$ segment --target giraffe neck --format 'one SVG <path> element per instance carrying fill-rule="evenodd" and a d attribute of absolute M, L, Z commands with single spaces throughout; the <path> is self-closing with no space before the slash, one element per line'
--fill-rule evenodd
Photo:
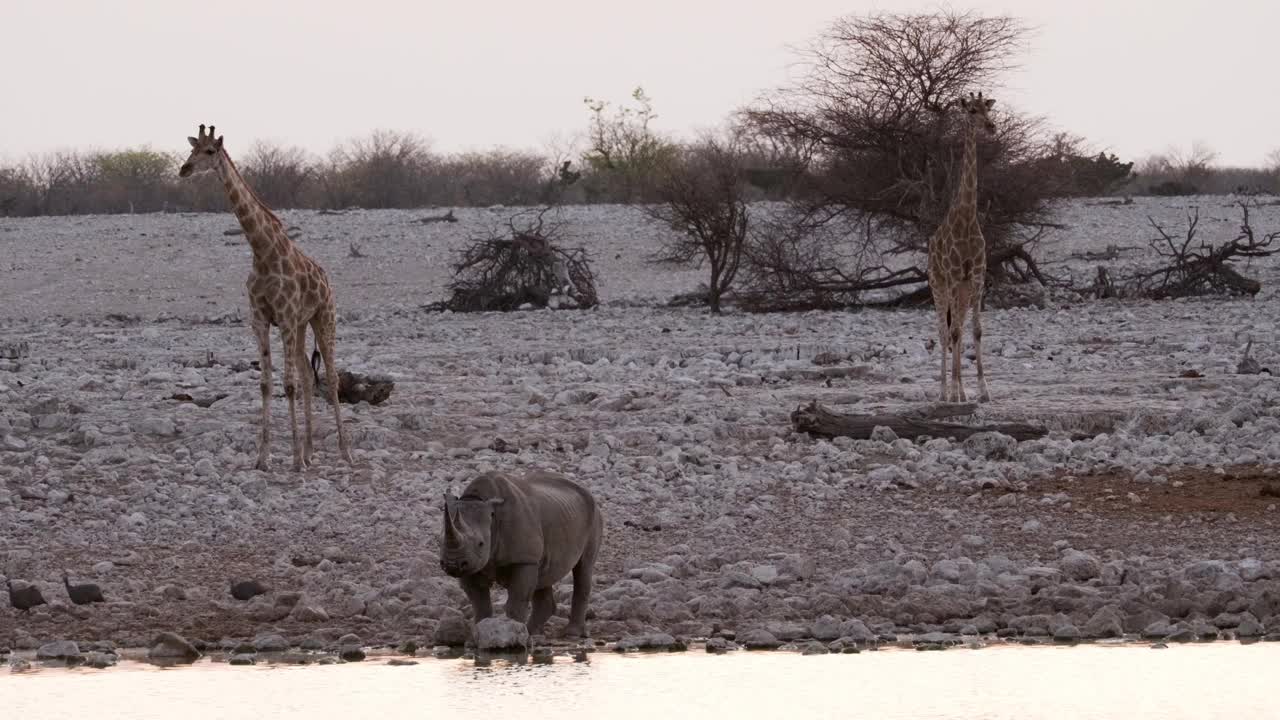
<path fill-rule="evenodd" d="M 952 212 L 962 214 L 967 217 L 976 214 L 977 194 L 977 122 L 969 121 L 965 129 L 961 171 L 952 201 Z"/>
<path fill-rule="evenodd" d="M 243 229 L 254 254 L 255 265 L 267 264 L 282 255 L 288 244 L 287 236 L 283 232 L 278 219 L 260 199 L 239 172 L 226 151 L 222 150 L 218 157 L 217 172 L 223 183 L 233 210 Z"/>

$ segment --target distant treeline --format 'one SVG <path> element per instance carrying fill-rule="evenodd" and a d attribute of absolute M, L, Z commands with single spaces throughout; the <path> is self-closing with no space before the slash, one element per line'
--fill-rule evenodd
<path fill-rule="evenodd" d="M 531 205 L 551 201 L 578 204 L 654 201 L 651 178 L 669 161 L 687 151 L 687 145 L 662 139 L 647 128 L 648 99 L 637 93 L 642 113 L 606 117 L 603 103 L 592 105 L 591 148 L 571 160 L 531 151 L 496 148 L 488 151 L 444 154 L 432 151 L 425 140 L 411 133 L 380 131 L 338 146 L 321 159 L 299 148 L 259 142 L 241 148 L 230 143 L 233 160 L 267 203 L 276 208 L 406 208 L 448 206 Z M 0 216 L 22 216 L 226 210 L 222 186 L 211 175 L 183 181 L 176 172 L 185 155 L 140 148 L 105 152 L 66 151 L 39 155 L 0 167 Z M 1083 141 L 1063 134 L 1053 139 L 1033 162 L 1035 177 L 1047 196 L 1154 195 L 1220 194 L 1241 191 L 1280 193 L 1280 173 L 1275 169 L 1215 168 L 1212 153 L 1198 147 L 1185 157 L 1172 153 L 1147 159 L 1137 168 L 1111 154 L 1082 152 Z M 813 180 L 822 174 L 858 175 L 859 169 L 815 165 L 806 154 L 743 131 L 733 143 L 751 199 L 788 199 L 823 185 Z"/>

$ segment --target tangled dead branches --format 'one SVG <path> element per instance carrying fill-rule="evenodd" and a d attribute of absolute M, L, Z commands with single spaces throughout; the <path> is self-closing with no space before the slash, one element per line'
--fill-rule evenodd
<path fill-rule="evenodd" d="M 545 216 L 552 207 L 548 205 L 527 218 L 531 211 L 522 212 L 509 219 L 505 229 L 474 241 L 454 264 L 454 279 L 450 284 L 451 298 L 430 307 L 461 312 L 516 310 L 527 305 L 557 309 L 586 309 L 598 305 L 596 289 L 587 254 L 583 248 L 563 249 L 556 244 L 564 228 L 563 223 L 545 221 Z"/>
<path fill-rule="evenodd" d="M 1147 218 L 1159 236 L 1149 240 L 1149 247 L 1167 263 L 1158 269 L 1139 272 L 1128 278 L 1119 294 L 1156 299 L 1210 295 L 1255 295 L 1261 290 L 1261 283 L 1240 274 L 1232 264 L 1235 260 L 1267 257 L 1278 251 L 1272 247 L 1280 232 L 1275 232 L 1258 237 L 1251 226 L 1248 200 L 1241 200 L 1236 203 L 1242 212 L 1240 230 L 1235 238 L 1219 245 L 1196 239 L 1199 217 L 1198 208 L 1188 215 L 1188 225 L 1183 238 L 1173 236 L 1152 218 Z"/>
<path fill-rule="evenodd" d="M 927 283 L 927 277 L 915 267 L 888 267 L 876 243 L 872 220 L 865 218 L 856 226 L 846 222 L 829 222 L 810 224 L 785 216 L 764 224 L 747 249 L 746 287 L 739 293 L 739 305 L 751 312 L 797 311 L 840 308 L 869 303 L 866 295 L 893 288 Z M 846 241 L 852 236 L 856 237 L 852 243 Z"/>

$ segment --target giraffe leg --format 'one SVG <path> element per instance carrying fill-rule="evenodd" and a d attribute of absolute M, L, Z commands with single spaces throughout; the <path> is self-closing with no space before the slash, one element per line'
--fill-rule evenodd
<path fill-rule="evenodd" d="M 297 357 L 296 348 L 298 329 L 290 326 L 287 330 L 282 326 L 283 343 L 285 348 L 284 361 L 284 383 L 285 393 L 288 405 L 292 444 L 294 471 L 302 471 L 305 467 L 302 454 L 301 439 L 298 430 L 296 407 L 297 385 Z"/>
<path fill-rule="evenodd" d="M 961 370 L 964 320 L 963 305 L 957 305 L 961 310 L 952 315 L 952 322 L 949 328 L 949 336 L 952 356 L 951 401 L 961 403 L 966 402 L 966 396 L 962 386 Z"/>
<path fill-rule="evenodd" d="M 344 429 L 338 395 L 339 380 L 335 363 L 335 340 L 336 320 L 335 313 L 331 310 L 321 312 L 312 325 L 326 374 L 325 379 L 330 403 L 333 409 L 341 457 L 349 464 L 353 464 L 346 435 Z"/>
<path fill-rule="evenodd" d="M 972 310 L 973 314 L 972 327 L 975 350 L 975 360 L 977 380 L 979 388 L 979 402 L 985 403 L 990 402 L 991 398 L 985 377 L 982 354 L 982 345 L 981 304 L 981 293 L 979 292 L 978 297 L 974 302 Z"/>
<path fill-rule="evenodd" d="M 270 347 L 270 324 L 261 314 L 255 311 L 252 316 L 252 327 L 259 350 L 261 403 L 261 410 L 258 455 L 255 468 L 262 471 L 268 471 L 270 463 L 270 434 L 271 420 L 270 405 L 272 386 L 272 365 Z"/>
<path fill-rule="evenodd" d="M 937 321 L 938 325 L 938 346 L 941 358 L 940 391 L 940 402 L 949 402 L 949 396 L 947 382 L 947 362 L 949 342 L 948 324 L 949 310 L 941 309 L 938 313 Z"/>
<path fill-rule="evenodd" d="M 297 350 L 295 354 L 295 373 L 299 380 L 299 389 L 302 397 L 304 420 L 303 453 L 303 461 L 304 465 L 310 465 L 313 451 L 313 429 L 312 408 L 313 380 L 308 361 L 305 354 L 307 325 L 303 325 L 297 335 L 296 340 Z"/>

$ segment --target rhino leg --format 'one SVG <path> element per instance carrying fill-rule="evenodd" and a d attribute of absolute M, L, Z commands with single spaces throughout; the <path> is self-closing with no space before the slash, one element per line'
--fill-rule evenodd
<path fill-rule="evenodd" d="M 527 627 L 531 635 L 540 634 L 545 623 L 554 613 L 556 608 L 554 597 L 554 589 L 550 587 L 536 589 L 532 596 L 532 608 Z"/>
<path fill-rule="evenodd" d="M 573 569 L 573 589 L 569 622 L 564 632 L 566 637 L 587 637 L 586 626 L 586 616 L 593 577 L 593 568 L 595 557 L 594 547 L 590 549 Z"/>
<path fill-rule="evenodd" d="M 460 579 L 460 585 L 467 596 L 473 608 L 473 621 L 477 623 L 482 620 L 492 616 L 492 610 L 490 590 L 490 583 L 478 576 L 465 576 Z"/>
<path fill-rule="evenodd" d="M 523 623 L 527 621 L 530 611 L 530 602 L 538 581 L 538 566 L 534 564 L 522 564 L 512 568 L 509 575 L 509 581 L 507 586 L 508 596 L 505 608 L 505 616 Z"/>

